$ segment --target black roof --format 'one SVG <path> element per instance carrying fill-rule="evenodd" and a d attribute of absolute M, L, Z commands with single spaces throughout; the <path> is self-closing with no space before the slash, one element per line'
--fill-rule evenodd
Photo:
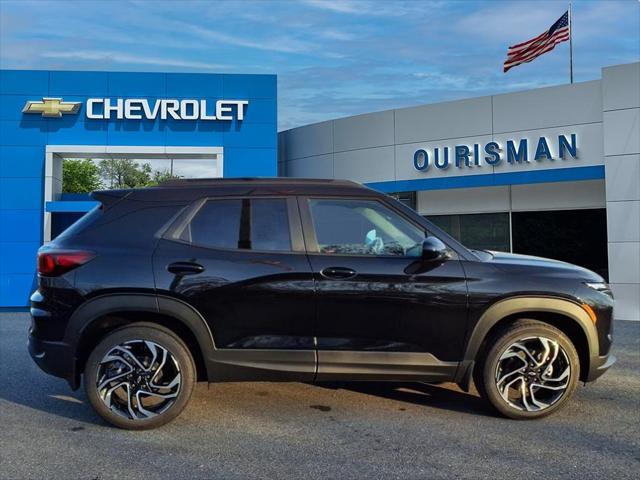
<path fill-rule="evenodd" d="M 158 202 L 174 202 L 186 201 L 207 196 L 234 196 L 283 195 L 325 195 L 348 196 L 365 196 L 380 195 L 375 191 L 355 182 L 345 180 L 275 177 L 277 178 L 223 178 L 201 179 L 179 179 L 166 181 L 157 186 L 137 189 L 112 190 L 93 192 L 92 197 L 104 203 L 111 203 L 119 198 L 125 197 L 130 200 L 134 200 Z"/>

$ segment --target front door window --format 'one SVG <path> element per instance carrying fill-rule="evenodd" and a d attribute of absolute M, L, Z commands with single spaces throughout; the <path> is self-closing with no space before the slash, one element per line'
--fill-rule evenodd
<path fill-rule="evenodd" d="M 310 199 L 309 204 L 314 226 L 319 254 L 393 256 L 416 257 L 420 256 L 422 243 L 425 237 L 424 231 L 376 200 L 336 199 Z"/>

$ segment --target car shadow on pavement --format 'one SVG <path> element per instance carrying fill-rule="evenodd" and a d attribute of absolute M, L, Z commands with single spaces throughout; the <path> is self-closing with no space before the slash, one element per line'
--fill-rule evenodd
<path fill-rule="evenodd" d="M 85 424 L 101 426 L 107 425 L 91 408 L 82 388 L 73 392 L 64 380 L 50 376 L 41 371 L 28 355 L 24 342 L 15 340 L 26 338 L 29 326 L 29 317 L 25 314 L 5 314 L 5 318 L 0 318 L 0 325 L 2 325 L 0 343 L 0 386 L 0 412 L 0 418 L 20 422 L 22 418 L 27 422 L 33 420 L 39 423 L 51 422 L 57 425 L 50 417 L 54 415 Z"/>
<path fill-rule="evenodd" d="M 483 416 L 495 416 L 483 400 L 476 395 L 457 390 L 453 384 L 434 385 L 436 384 L 402 382 L 323 382 L 315 385 L 332 389 L 341 389 L 415 405 Z"/>
<path fill-rule="evenodd" d="M 6 389 L 0 389 L 0 399 L 14 405 L 19 409 L 29 409 L 41 412 L 47 416 L 53 415 L 88 424 L 97 425 L 106 425 L 89 405 L 83 390 L 73 391 L 61 380 L 50 378 L 36 372 L 37 378 L 29 378 L 18 381 L 14 378 L 10 379 Z M 7 412 L 14 407 L 7 405 Z M 33 412 L 32 415 L 40 416 L 42 414 Z M 20 415 L 17 409 L 15 415 Z"/>
<path fill-rule="evenodd" d="M 96 414 L 95 414 L 85 398 L 83 393 L 75 392 L 74 393 L 64 392 L 64 388 L 58 389 L 51 389 L 49 393 L 32 395 L 27 397 L 23 396 L 17 397 L 12 395 L 0 394 L 0 398 L 19 406 L 41 411 L 47 416 L 53 415 L 66 418 L 74 421 L 97 426 L 103 426 L 107 424 Z"/>

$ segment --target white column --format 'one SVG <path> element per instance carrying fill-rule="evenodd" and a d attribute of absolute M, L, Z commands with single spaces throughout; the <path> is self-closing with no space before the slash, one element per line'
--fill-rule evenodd
<path fill-rule="evenodd" d="M 50 201 L 56 201 L 60 199 L 62 191 L 62 158 L 47 149 L 45 155 L 44 200 L 43 211 L 44 211 L 43 230 L 43 243 L 48 243 L 51 239 L 51 213 L 46 211 L 46 204 Z"/>
<path fill-rule="evenodd" d="M 616 302 L 616 319 L 640 321 L 640 62 L 603 69 L 602 83 L 603 95 L 603 120 L 607 213 L 609 268 L 609 275 Z"/>

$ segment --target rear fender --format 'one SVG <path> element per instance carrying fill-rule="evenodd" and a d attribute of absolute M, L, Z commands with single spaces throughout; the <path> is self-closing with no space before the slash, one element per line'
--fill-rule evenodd
<path fill-rule="evenodd" d="M 81 305 L 74 313 L 70 319 L 65 335 L 64 342 L 70 346 L 75 353 L 74 364 L 78 362 L 78 348 L 84 335 L 95 321 L 104 316 L 121 312 L 140 312 L 140 321 L 144 320 L 144 312 L 157 313 L 171 317 L 185 325 L 195 336 L 204 359 L 210 358 L 215 350 L 215 343 L 212 333 L 204 319 L 193 307 L 178 299 L 150 294 L 137 293 L 133 294 L 109 294 L 93 298 Z M 205 360 L 205 364 L 209 371 L 209 362 Z M 80 370 L 75 368 L 76 373 Z M 209 377 L 211 372 L 207 371 Z"/>

